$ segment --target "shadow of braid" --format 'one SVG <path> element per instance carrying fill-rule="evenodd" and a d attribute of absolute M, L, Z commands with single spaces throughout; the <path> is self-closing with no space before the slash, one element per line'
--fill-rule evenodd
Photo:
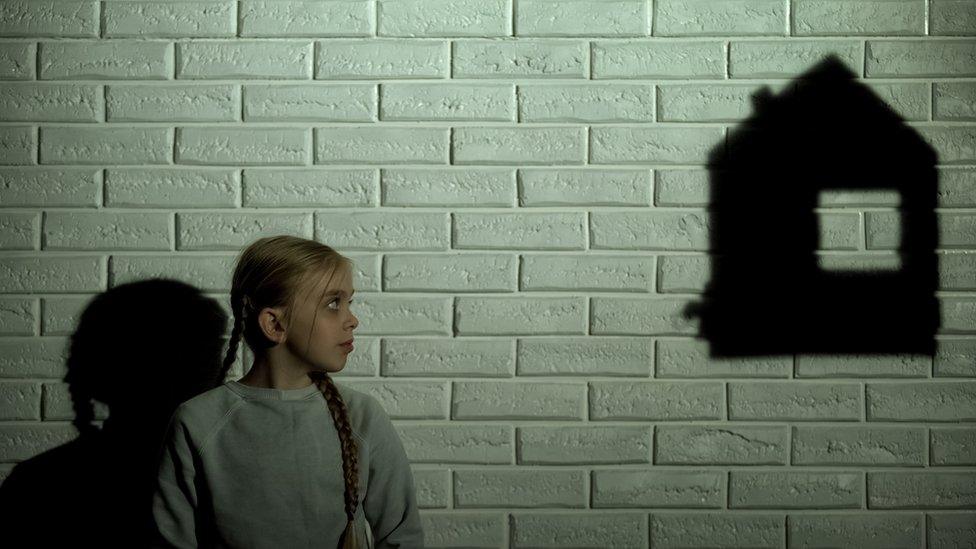
<path fill-rule="evenodd" d="M 354 514 L 358 505 L 358 446 L 352 433 L 348 417 L 347 408 L 334 382 L 330 376 L 325 374 L 316 377 L 315 381 L 326 400 L 338 432 L 341 444 L 345 485 L 345 508 L 348 521 L 345 533 L 343 547 L 359 547 L 354 541 L 355 535 L 352 535 Z"/>

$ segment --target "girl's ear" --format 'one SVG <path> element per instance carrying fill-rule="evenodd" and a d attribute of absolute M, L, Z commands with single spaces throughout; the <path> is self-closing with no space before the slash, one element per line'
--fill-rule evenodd
<path fill-rule="evenodd" d="M 283 312 L 280 308 L 276 308 L 266 307 L 259 313 L 257 321 L 259 326 L 265 337 L 277 343 L 281 343 L 285 340 L 286 332 L 286 326 L 284 321 Z"/>

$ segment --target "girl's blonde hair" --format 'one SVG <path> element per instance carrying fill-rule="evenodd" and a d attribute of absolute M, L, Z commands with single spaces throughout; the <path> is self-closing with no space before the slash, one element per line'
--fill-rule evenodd
<path fill-rule="evenodd" d="M 222 366 L 220 379 L 224 380 L 236 357 L 241 337 L 256 354 L 275 344 L 263 335 L 256 321 L 257 313 L 266 307 L 282 307 L 286 319 L 291 312 L 293 303 L 303 280 L 308 276 L 330 272 L 332 277 L 337 273 L 352 273 L 353 262 L 330 247 L 315 241 L 288 235 L 260 238 L 249 245 L 239 256 L 232 279 L 231 302 L 234 320 L 228 351 Z M 341 549 L 358 549 L 359 545 L 353 519 L 358 503 L 358 446 L 353 436 L 345 404 L 331 377 L 324 371 L 309 373 L 324 396 L 340 438 L 345 486 L 345 509 L 348 521 L 340 542 Z"/>

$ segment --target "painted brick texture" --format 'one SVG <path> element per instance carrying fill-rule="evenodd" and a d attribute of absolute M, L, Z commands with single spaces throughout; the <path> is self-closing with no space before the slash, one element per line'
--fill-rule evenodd
<path fill-rule="evenodd" d="M 429 547 L 976 547 L 976 2 L 965 0 L 386 0 L 276 1 L 7 0 L 0 3 L 0 480 L 18 463 L 77 436 L 65 373 L 70 337 L 92 297 L 120 285 L 156 277 L 180 279 L 219 301 L 227 312 L 234 257 L 262 235 L 291 234 L 324 242 L 355 261 L 357 348 L 336 380 L 379 398 L 397 428 L 411 462 Z M 715 271 L 712 162 L 737 155 L 730 138 L 755 110 L 758 95 L 798 89 L 797 76 L 831 55 L 937 154 L 933 204 L 939 319 L 935 354 L 786 354 L 714 358 L 687 308 L 703 296 Z M 817 197 L 818 264 L 825 269 L 897 269 L 903 233 L 898 193 L 834 189 Z M 778 175 L 784 188 L 805 168 L 793 165 Z M 251 358 L 245 352 L 231 371 L 236 379 Z M 865 159 L 869 172 L 885 160 Z"/>

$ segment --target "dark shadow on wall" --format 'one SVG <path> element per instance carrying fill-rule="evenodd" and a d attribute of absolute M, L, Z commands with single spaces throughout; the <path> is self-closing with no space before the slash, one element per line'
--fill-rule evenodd
<path fill-rule="evenodd" d="M 837 58 L 828 58 L 796 79 L 778 96 L 765 88 L 753 96 L 754 114 L 728 135 L 728 142 L 713 149 L 709 157 L 710 189 L 711 279 L 700 302 L 685 312 L 700 319 L 700 333 L 716 357 L 773 355 L 797 353 L 916 353 L 933 355 L 940 314 L 935 292 L 938 284 L 936 205 L 937 179 L 935 151 L 868 87 Z M 816 254 L 817 249 L 844 248 L 858 211 L 863 211 L 859 232 L 866 230 L 866 249 Z M 827 206 L 852 207 L 838 216 L 820 216 L 814 208 Z M 820 242 L 821 235 L 833 232 L 841 241 Z"/>
<path fill-rule="evenodd" d="M 6 547 L 144 547 L 152 524 L 151 506 L 163 436 L 176 405 L 217 385 L 228 318 L 218 302 L 201 294 L 197 288 L 174 280 L 154 279 L 121 285 L 96 296 L 85 309 L 72 336 L 66 374 L 75 414 L 73 423 L 80 433 L 75 439 L 17 464 L 0 487 L 0 514 L 3 518 L 3 542 Z M 108 415 L 95 414 L 94 400 L 104 404 Z M 104 416 L 102 428 L 91 422 Z"/>

